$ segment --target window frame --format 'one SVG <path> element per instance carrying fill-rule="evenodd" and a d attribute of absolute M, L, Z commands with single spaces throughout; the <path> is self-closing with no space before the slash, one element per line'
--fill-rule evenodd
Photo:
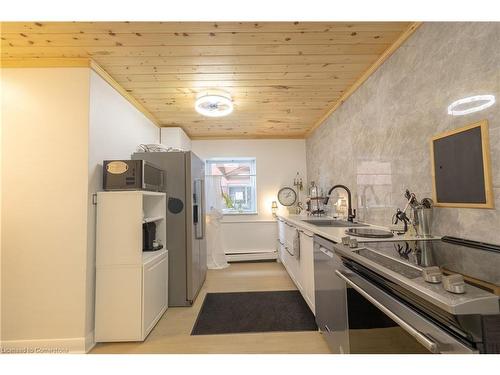
<path fill-rule="evenodd" d="M 251 169 L 252 174 L 247 175 L 253 180 L 253 185 L 249 185 L 252 187 L 254 204 L 253 203 L 254 210 L 239 211 L 235 209 L 222 208 L 223 215 L 258 215 L 258 210 L 257 177 L 257 157 L 214 157 L 205 160 L 205 176 L 215 176 L 210 173 L 211 165 L 218 163 L 231 163 L 252 162 Z"/>

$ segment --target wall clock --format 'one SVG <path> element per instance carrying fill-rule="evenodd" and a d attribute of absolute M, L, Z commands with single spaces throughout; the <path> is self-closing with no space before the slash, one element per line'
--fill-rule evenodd
<path fill-rule="evenodd" d="M 280 189 L 277 196 L 280 203 L 284 206 L 292 206 L 295 202 L 297 198 L 297 196 L 295 190 L 289 187 L 285 187 L 281 189 Z"/>

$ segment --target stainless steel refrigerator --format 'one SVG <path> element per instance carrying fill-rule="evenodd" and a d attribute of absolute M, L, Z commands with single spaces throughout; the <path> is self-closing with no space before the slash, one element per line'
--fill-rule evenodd
<path fill-rule="evenodd" d="M 147 152 L 133 154 L 131 159 L 142 159 L 150 162 L 163 169 L 166 173 L 165 189 L 167 194 L 166 221 L 167 232 L 166 247 L 169 253 L 169 306 L 188 306 L 192 305 L 206 278 L 207 264 L 207 257 L 205 233 L 204 170 L 204 162 L 192 152 Z"/>

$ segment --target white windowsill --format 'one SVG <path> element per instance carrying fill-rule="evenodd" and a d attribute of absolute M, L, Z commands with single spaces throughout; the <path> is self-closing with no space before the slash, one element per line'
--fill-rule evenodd
<path fill-rule="evenodd" d="M 223 213 L 224 216 L 229 215 L 227 216 L 242 215 L 258 215 L 258 213 L 256 212 L 223 212 Z"/>
<path fill-rule="evenodd" d="M 222 225 L 245 224 L 263 224 L 276 223 L 276 219 L 246 219 L 244 220 L 243 218 L 241 219 L 226 220 L 221 222 Z"/>

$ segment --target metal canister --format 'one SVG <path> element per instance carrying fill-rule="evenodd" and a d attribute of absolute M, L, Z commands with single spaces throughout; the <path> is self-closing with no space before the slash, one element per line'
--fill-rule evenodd
<path fill-rule="evenodd" d="M 415 208 L 415 215 L 417 220 L 416 226 L 417 236 L 425 238 L 432 236 L 433 208 L 426 208 L 422 206 L 418 206 L 420 207 Z"/>

